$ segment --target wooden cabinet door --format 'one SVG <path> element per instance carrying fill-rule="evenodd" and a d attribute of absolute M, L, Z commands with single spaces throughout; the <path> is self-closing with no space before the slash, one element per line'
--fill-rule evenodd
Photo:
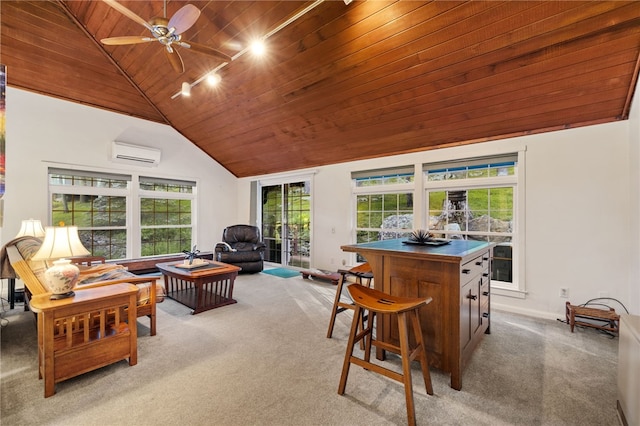
<path fill-rule="evenodd" d="M 476 276 L 464 285 L 461 290 L 460 301 L 460 347 L 463 352 L 468 344 L 472 341 L 474 336 L 480 329 L 482 325 L 481 298 L 481 291 L 482 279 L 480 276 Z"/>
<path fill-rule="evenodd" d="M 472 315 L 470 297 L 472 294 L 472 281 L 462 287 L 460 298 L 460 348 L 463 350 L 470 342 L 472 337 L 472 333 L 471 329 L 472 325 Z"/>

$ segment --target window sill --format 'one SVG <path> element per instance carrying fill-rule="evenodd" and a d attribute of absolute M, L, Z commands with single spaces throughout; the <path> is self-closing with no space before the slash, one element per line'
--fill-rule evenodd
<path fill-rule="evenodd" d="M 491 296 L 502 296 L 521 299 L 525 299 L 527 292 L 517 289 L 502 287 L 500 287 L 493 285 L 491 287 Z"/>

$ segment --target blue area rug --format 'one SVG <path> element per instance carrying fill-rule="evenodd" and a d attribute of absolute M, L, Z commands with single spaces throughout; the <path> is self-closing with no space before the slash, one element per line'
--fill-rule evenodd
<path fill-rule="evenodd" d="M 261 272 L 268 274 L 276 276 L 283 278 L 289 278 L 297 276 L 301 276 L 299 271 L 285 268 L 273 268 L 275 269 L 270 269 L 264 270 Z"/>

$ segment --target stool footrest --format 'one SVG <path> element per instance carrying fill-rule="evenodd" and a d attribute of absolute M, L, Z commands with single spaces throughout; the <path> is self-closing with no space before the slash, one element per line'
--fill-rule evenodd
<path fill-rule="evenodd" d="M 401 383 L 404 383 L 404 376 L 401 374 L 389 369 L 373 363 L 365 361 L 359 358 L 353 356 L 350 358 L 350 362 L 368 370 L 375 372 L 395 380 Z"/>

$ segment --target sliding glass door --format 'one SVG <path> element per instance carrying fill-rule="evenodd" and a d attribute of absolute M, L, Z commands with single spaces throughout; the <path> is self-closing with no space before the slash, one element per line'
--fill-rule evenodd
<path fill-rule="evenodd" d="M 285 183 L 276 185 L 262 186 L 261 198 L 262 212 L 262 231 L 263 239 L 267 247 L 265 254 L 266 261 L 283 265 L 308 268 L 310 264 L 310 249 L 311 245 L 310 236 L 310 181 L 299 181 L 301 182 Z"/>

